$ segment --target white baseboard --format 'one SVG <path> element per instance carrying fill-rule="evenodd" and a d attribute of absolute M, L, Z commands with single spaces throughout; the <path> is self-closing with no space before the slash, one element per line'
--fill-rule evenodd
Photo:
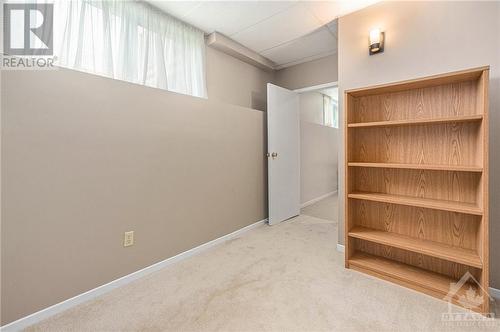
<path fill-rule="evenodd" d="M 88 301 L 112 290 L 125 285 L 133 281 L 143 277 L 177 262 L 195 255 L 210 248 L 239 236 L 244 233 L 250 230 L 265 224 L 268 219 L 264 219 L 228 234 L 169 258 L 132 273 L 93 289 L 34 313 L 19 319 L 4 326 L 0 327 L 0 331 L 4 332 L 19 331 L 61 312 L 84 302 Z"/>
<path fill-rule="evenodd" d="M 489 288 L 490 292 L 490 296 L 499 301 L 500 301 L 500 289 L 496 289 L 496 288 L 491 287 Z"/>
<path fill-rule="evenodd" d="M 301 204 L 301 208 L 303 208 L 313 204 L 321 200 L 334 195 L 337 194 L 338 191 L 336 190 L 331 192 L 330 192 L 319 197 L 315 198 L 311 200 Z"/>
<path fill-rule="evenodd" d="M 337 251 L 344 253 L 345 251 L 345 246 L 340 244 L 337 244 Z"/>

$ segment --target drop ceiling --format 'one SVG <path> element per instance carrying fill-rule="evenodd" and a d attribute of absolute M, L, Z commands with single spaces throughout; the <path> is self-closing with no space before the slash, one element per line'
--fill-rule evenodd
<path fill-rule="evenodd" d="M 278 69 L 330 55 L 337 52 L 337 23 L 336 18 L 374 3 L 377 0 L 309 1 L 171 1 L 147 0 L 158 8 L 202 30 L 208 34 L 216 31 L 225 35 L 252 50 L 273 61 Z"/>

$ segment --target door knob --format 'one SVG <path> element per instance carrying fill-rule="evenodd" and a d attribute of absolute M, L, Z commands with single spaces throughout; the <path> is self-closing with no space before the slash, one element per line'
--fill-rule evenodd
<path fill-rule="evenodd" d="M 274 151 L 271 155 L 274 160 L 278 155 L 279 154 L 275 152 Z"/>

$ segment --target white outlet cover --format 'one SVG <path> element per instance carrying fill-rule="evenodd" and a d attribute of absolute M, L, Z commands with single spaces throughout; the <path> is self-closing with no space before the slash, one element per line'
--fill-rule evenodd
<path fill-rule="evenodd" d="M 124 247 L 131 246 L 134 244 L 134 231 L 128 231 L 124 233 L 124 239 L 123 243 Z"/>

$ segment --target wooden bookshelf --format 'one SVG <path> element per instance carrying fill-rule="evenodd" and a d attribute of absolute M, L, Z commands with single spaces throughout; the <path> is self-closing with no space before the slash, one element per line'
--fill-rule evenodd
<path fill-rule="evenodd" d="M 345 126 L 345 263 L 347 267 L 438 297 L 483 313 L 489 313 L 488 180 L 488 83 L 489 67 L 473 69 L 385 85 L 345 91 L 344 104 L 346 117 Z M 483 297 L 483 302 L 478 305 L 467 305 L 462 294 L 470 287 Z M 450 296 L 450 283 L 466 281 L 463 288 Z M 464 275 L 473 277 L 465 280 Z"/>

